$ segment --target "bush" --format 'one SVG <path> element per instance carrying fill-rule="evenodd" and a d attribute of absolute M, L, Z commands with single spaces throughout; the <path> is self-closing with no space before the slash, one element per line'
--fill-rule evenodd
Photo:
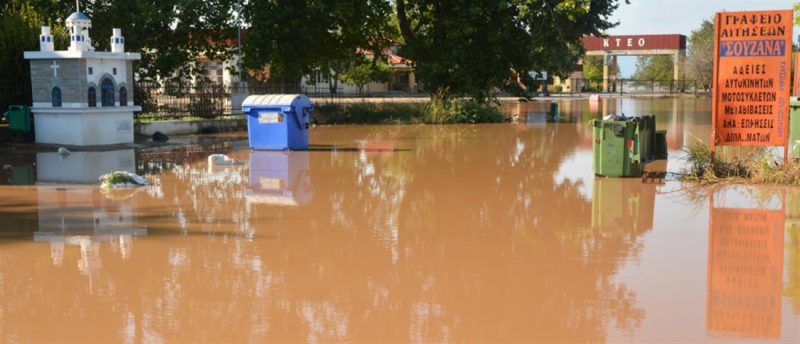
<path fill-rule="evenodd" d="M 563 86 L 561 85 L 555 85 L 553 88 L 553 93 L 559 93 L 563 92 Z"/>
<path fill-rule="evenodd" d="M 504 121 L 504 117 L 498 108 L 489 104 L 481 103 L 471 100 L 460 99 L 451 101 L 440 99 L 434 99 L 428 104 L 424 122 L 434 124 L 451 124 L 466 123 L 470 124 L 477 123 L 499 123 Z"/>
<path fill-rule="evenodd" d="M 738 182 L 760 184 L 800 185 L 800 162 L 791 161 L 787 164 L 781 164 L 768 152 L 761 148 L 756 149 L 746 155 L 744 159 L 735 158 L 731 161 L 724 161 L 713 156 L 708 146 L 700 140 L 696 140 L 684 149 L 688 166 L 682 179 L 689 181 L 695 181 L 707 184 L 725 182 Z"/>
<path fill-rule="evenodd" d="M 499 123 L 504 121 L 504 117 L 498 108 L 489 104 L 479 103 L 472 100 L 457 100 L 447 101 L 436 98 L 427 104 L 417 103 L 387 103 L 383 104 L 367 103 L 359 103 L 347 105 L 337 104 L 329 104 L 316 106 L 312 116 L 314 123 L 323 124 L 407 124 L 426 123 L 430 124 L 485 123 Z"/>
<path fill-rule="evenodd" d="M 314 108 L 313 121 L 320 124 L 389 124 L 412 123 L 420 123 L 425 109 L 424 104 L 404 104 L 390 103 L 384 104 L 362 103 L 348 105 L 332 104 L 321 105 Z"/>

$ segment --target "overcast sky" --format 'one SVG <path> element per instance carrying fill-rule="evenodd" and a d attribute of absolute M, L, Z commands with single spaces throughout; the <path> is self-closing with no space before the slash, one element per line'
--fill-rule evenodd
<path fill-rule="evenodd" d="M 765 10 L 780 9 L 792 9 L 795 1 L 781 0 L 631 0 L 629 4 L 621 4 L 612 17 L 612 21 L 616 21 L 620 24 L 608 32 L 613 35 L 654 34 L 683 34 L 688 37 L 692 31 L 699 27 L 703 19 L 712 19 L 715 13 L 721 11 Z M 621 73 L 623 77 L 628 77 L 635 71 L 635 58 L 631 57 L 619 58 Z M 800 28 L 794 27 L 794 38 L 800 34 Z"/>

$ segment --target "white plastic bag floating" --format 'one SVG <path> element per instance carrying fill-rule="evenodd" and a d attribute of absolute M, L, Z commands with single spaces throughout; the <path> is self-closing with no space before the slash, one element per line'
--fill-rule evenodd
<path fill-rule="evenodd" d="M 222 154 L 213 154 L 208 156 L 208 165 L 211 166 L 235 165 L 239 165 L 242 163 L 239 161 L 231 158 L 226 155 Z"/>
<path fill-rule="evenodd" d="M 111 173 L 103 175 L 99 179 L 103 188 L 111 189 L 112 188 L 125 188 L 143 186 L 148 184 L 146 179 L 133 173 L 125 171 L 116 171 Z"/>

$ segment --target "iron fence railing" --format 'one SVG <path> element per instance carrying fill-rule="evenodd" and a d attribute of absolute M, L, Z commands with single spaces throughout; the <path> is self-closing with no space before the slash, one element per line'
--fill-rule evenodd
<path fill-rule="evenodd" d="M 197 86 L 183 86 L 161 85 L 146 83 L 137 83 L 135 91 L 135 103 L 143 108 L 141 113 L 137 113 L 137 118 L 156 118 L 160 119 L 193 117 L 204 118 L 216 118 L 228 115 L 241 113 L 241 103 L 248 95 L 261 94 L 301 93 L 313 98 L 316 103 L 336 103 L 349 98 L 377 98 L 416 97 L 428 97 L 428 94 L 418 93 L 408 93 L 391 91 L 381 92 L 343 92 L 331 93 L 328 87 L 310 86 L 287 87 L 283 85 L 231 85 L 209 84 Z"/>
<path fill-rule="evenodd" d="M 187 86 L 141 82 L 134 84 L 133 99 L 128 96 L 126 100 L 142 107 L 142 111 L 136 113 L 136 117 L 142 119 L 177 119 L 190 117 L 205 118 L 215 118 L 241 113 L 241 103 L 248 95 L 257 94 L 301 93 L 309 96 L 318 104 L 368 101 L 379 102 L 390 97 L 394 102 L 417 101 L 421 98 L 428 98 L 430 94 L 419 92 L 385 91 L 342 92 L 332 93 L 327 86 L 303 86 L 292 83 L 278 84 L 238 85 L 206 84 Z M 572 88 L 568 90 L 558 86 L 549 85 L 548 90 L 551 95 L 566 95 L 605 91 L 616 94 L 666 94 L 707 92 L 707 86 L 694 81 L 616 79 L 608 80 L 608 90 L 603 90 L 603 80 L 571 79 Z M 0 90 L 0 114 L 11 105 L 32 105 L 31 98 L 32 91 L 30 87 L 15 87 L 13 88 Z M 93 98 L 87 94 L 84 100 L 95 99 L 97 106 L 102 106 L 98 94 Z M 117 90 L 116 99 L 120 101 L 121 95 Z M 38 90 L 49 94 L 50 90 Z M 68 102 L 66 93 L 64 102 Z M 535 92 L 528 92 L 531 96 Z"/>
<path fill-rule="evenodd" d="M 576 79 L 572 78 L 569 83 L 573 87 L 564 93 L 580 93 L 603 92 L 623 94 L 665 94 L 688 93 L 699 93 L 708 92 L 710 85 L 705 85 L 701 82 L 694 80 L 670 80 L 648 79 L 607 79 L 607 89 L 604 89 L 605 84 L 603 80 L 593 79 Z"/>

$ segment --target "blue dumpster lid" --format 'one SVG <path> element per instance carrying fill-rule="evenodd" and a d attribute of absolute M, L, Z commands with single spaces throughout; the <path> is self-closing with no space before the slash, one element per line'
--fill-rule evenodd
<path fill-rule="evenodd" d="M 273 107 L 280 106 L 291 106 L 293 105 L 303 107 L 311 107 L 313 106 L 309 98 L 301 94 L 272 94 L 270 95 L 252 95 L 245 98 L 242 104 L 243 109 L 247 108 L 265 106 L 269 106 Z"/>

